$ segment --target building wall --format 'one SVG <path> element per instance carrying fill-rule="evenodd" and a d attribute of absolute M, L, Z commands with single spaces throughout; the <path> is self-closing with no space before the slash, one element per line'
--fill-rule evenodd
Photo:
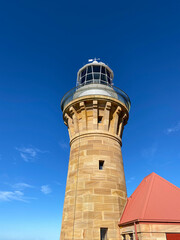
<path fill-rule="evenodd" d="M 108 240 L 114 240 L 119 238 L 119 233 L 118 222 L 127 200 L 126 188 L 121 148 L 121 137 L 122 133 L 119 130 L 124 115 L 124 111 L 117 112 L 118 105 L 120 106 L 119 102 L 107 102 L 107 98 L 94 101 L 93 99 L 73 103 L 64 113 L 64 118 L 69 129 L 71 144 L 67 181 L 64 205 L 61 235 L 61 240 L 83 239 L 100 240 L 100 228 L 108 228 Z M 99 163 L 100 159 L 104 161 L 103 169 L 99 170 Z M 100 123 L 97 119 L 101 116 Z"/>
<path fill-rule="evenodd" d="M 158 223 L 149 223 L 143 224 L 145 223 L 139 223 L 141 224 L 137 224 L 137 228 L 138 240 L 166 240 L 166 233 L 179 233 L 180 235 L 180 224 L 172 224 L 166 223 L 162 224 Z M 129 233 L 133 233 L 134 237 L 135 240 L 135 230 L 134 225 L 126 225 L 128 226 L 121 227 L 120 230 L 120 239 L 123 239 L 122 235 L 126 235 L 126 240 L 129 240 Z"/>

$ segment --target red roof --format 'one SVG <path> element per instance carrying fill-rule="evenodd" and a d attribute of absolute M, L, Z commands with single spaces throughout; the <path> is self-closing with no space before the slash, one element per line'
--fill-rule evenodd
<path fill-rule="evenodd" d="M 151 173 L 151 174 L 144 178 L 143 180 L 131 196 L 128 198 L 127 203 L 121 218 L 119 225 L 123 224 L 137 220 L 138 221 L 166 222 L 180 222 L 180 188 L 177 187 L 161 177 L 155 173 Z"/>

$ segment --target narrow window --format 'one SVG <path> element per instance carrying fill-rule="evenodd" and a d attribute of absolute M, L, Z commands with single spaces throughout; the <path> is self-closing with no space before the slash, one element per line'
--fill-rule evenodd
<path fill-rule="evenodd" d="M 100 240 L 107 240 L 107 234 L 108 228 L 100 228 Z"/>
<path fill-rule="evenodd" d="M 129 235 L 129 239 L 132 240 L 133 240 L 133 233 L 130 233 Z"/>
<path fill-rule="evenodd" d="M 102 116 L 98 116 L 98 123 L 101 123 L 102 121 Z"/>
<path fill-rule="evenodd" d="M 124 233 L 122 236 L 122 240 L 126 240 L 126 235 Z"/>
<path fill-rule="evenodd" d="M 102 160 L 100 160 L 99 163 L 99 170 L 103 170 L 104 165 L 104 161 Z"/>

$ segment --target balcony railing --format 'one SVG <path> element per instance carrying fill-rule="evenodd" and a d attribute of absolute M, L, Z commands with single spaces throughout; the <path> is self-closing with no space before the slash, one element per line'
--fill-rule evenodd
<path fill-rule="evenodd" d="M 128 111 L 130 110 L 131 103 L 129 98 L 127 94 L 120 89 L 114 86 L 108 84 L 108 85 L 105 84 L 106 86 L 104 90 L 108 95 L 120 101 L 127 107 Z M 63 97 L 61 101 L 61 107 L 62 111 L 63 111 L 67 104 L 73 100 L 78 98 L 79 97 L 74 97 L 75 93 L 79 92 L 78 93 L 80 96 L 82 92 L 83 96 L 85 96 L 92 95 L 93 94 L 88 94 L 88 92 L 82 85 L 78 85 L 78 86 L 73 88 L 66 93 Z M 89 85 L 87 83 L 85 84 L 92 87 L 89 89 L 93 89 L 93 85 L 94 85 L 94 89 L 98 90 L 98 85 L 102 87 L 100 87 L 101 90 L 103 86 L 102 82 L 101 84 L 96 84 L 91 82 Z M 106 94 L 102 94 L 102 91 L 100 91 L 99 95 L 103 95 L 107 96 Z M 98 91 L 96 91 L 95 95 L 98 95 Z M 87 91 L 87 95 L 86 95 L 86 91 Z"/>

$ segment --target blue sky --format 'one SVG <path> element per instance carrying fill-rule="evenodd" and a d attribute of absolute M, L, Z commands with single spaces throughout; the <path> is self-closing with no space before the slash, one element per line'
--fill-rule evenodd
<path fill-rule="evenodd" d="M 0 240 L 54 240 L 59 239 L 69 153 L 69 139 L 66 127 L 63 123 L 60 102 L 64 94 L 76 85 L 76 75 L 79 68 L 86 64 L 89 58 L 99 57 L 114 70 L 114 84 L 126 92 L 130 97 L 132 104 L 129 121 L 124 131 L 122 148 L 127 185 L 128 195 L 132 193 L 144 177 L 154 171 L 180 188 L 180 176 L 179 171 L 180 163 L 180 112 L 179 108 L 180 100 L 180 14 L 180 2 L 163 0 L 137 1 L 63 1 L 28 1 L 1 1 L 0 15 L 0 119 Z"/>

